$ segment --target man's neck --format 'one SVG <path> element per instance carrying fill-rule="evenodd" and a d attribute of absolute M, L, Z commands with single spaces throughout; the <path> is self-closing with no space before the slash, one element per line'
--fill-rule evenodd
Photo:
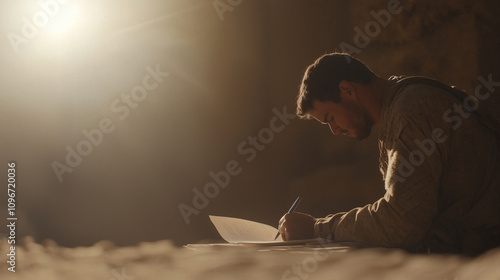
<path fill-rule="evenodd" d="M 365 86 L 365 93 L 362 99 L 364 109 L 365 108 L 366 112 L 372 121 L 374 125 L 378 125 L 380 122 L 381 113 L 384 96 L 388 80 L 381 78 L 377 76 L 374 80 L 370 85 Z"/>

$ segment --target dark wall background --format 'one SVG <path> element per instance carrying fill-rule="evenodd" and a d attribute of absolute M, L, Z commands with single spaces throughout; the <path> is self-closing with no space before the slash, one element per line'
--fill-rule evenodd
<path fill-rule="evenodd" d="M 69 7 L 76 7 L 81 15 L 67 33 L 55 34 L 43 28 L 15 53 L 7 35 L 11 32 L 20 33 L 24 17 L 31 17 L 41 7 L 30 1 L 4 1 L 0 4 L 1 26 L 0 124 L 2 130 L 0 156 L 4 170 L 0 172 L 1 181 L 6 182 L 7 162 L 17 162 L 17 197 L 18 237 L 31 235 L 38 241 L 52 239 L 64 246 L 90 245 L 105 238 L 121 246 L 162 239 L 173 239 L 178 245 L 219 238 L 208 218 L 209 214 L 241 217 L 274 225 L 298 194 L 304 196 L 298 211 L 320 216 L 373 202 L 385 193 L 378 168 L 378 151 L 376 129 L 368 140 L 360 141 L 332 136 L 327 127 L 315 122 L 294 119 L 248 162 L 249 155 L 238 152 L 238 146 L 267 127 L 274 115 L 273 110 L 295 112 L 294 100 L 305 68 L 322 54 L 340 49 L 343 42 L 355 46 L 355 26 L 363 30 L 374 18 L 370 12 L 386 9 L 389 1 L 225 1 L 215 2 L 233 6 L 219 17 L 212 1 L 75 1 L 62 7 L 60 15 Z M 476 76 L 492 74 L 495 81 L 500 79 L 498 50 L 500 45 L 498 2 L 492 1 L 401 1 L 402 12 L 391 16 L 391 20 L 355 55 L 383 77 L 402 74 L 430 76 L 472 92 L 478 83 Z M 67 145 L 74 148 L 84 137 L 80 131 L 97 128 L 103 118 L 111 119 L 116 128 L 70 173 L 65 173 L 60 183 L 51 166 L 54 160 L 64 164 Z M 192 206 L 193 188 L 201 189 L 212 180 L 208 172 L 224 170 L 228 161 L 236 161 L 242 169 L 217 196 L 186 225 L 178 208 L 181 202 Z M 170 73 L 123 121 L 110 108 L 111 102 L 141 83 L 148 65 Z M 0 219 L 6 221 L 6 191 L 0 191 Z"/>

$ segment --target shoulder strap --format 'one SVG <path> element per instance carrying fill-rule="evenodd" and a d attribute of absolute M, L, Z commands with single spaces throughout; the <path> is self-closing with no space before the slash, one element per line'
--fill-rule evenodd
<path fill-rule="evenodd" d="M 469 95 L 453 86 L 449 86 L 443 83 L 433 79 L 425 77 L 420 77 L 417 76 L 413 77 L 405 77 L 399 80 L 396 85 L 396 91 L 398 92 L 408 85 L 415 84 L 423 84 L 433 86 L 445 90 L 453 95 L 464 104 L 464 102 L 468 102 L 465 98 L 469 98 L 476 101 L 479 105 L 477 109 L 473 112 L 478 116 L 480 121 L 494 133 L 496 137 L 500 139 L 500 116 L 494 114 L 486 104 L 486 100 L 482 101 L 478 101 L 475 96 Z"/>

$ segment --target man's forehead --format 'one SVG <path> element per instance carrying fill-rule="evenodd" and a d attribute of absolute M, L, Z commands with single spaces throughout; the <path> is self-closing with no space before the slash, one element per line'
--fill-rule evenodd
<path fill-rule="evenodd" d="M 327 103 L 316 100 L 314 100 L 312 106 L 312 108 L 309 113 L 313 118 L 322 123 L 325 123 L 327 118 L 328 112 L 328 108 Z"/>

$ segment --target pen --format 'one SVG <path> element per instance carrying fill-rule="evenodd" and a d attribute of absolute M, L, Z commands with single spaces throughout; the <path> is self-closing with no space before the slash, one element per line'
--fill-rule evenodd
<path fill-rule="evenodd" d="M 294 203 L 292 205 L 287 213 L 290 213 L 294 211 L 298 205 L 301 200 L 301 198 L 302 197 L 298 196 Z M 276 240 L 280 234 L 279 230 L 275 238 L 273 239 Z"/>

